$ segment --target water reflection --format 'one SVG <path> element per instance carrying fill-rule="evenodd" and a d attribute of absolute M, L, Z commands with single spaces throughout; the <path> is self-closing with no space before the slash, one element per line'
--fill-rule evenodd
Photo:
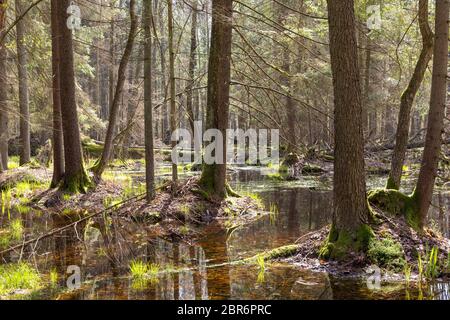
<path fill-rule="evenodd" d="M 204 235 L 194 244 L 180 243 L 154 237 L 145 225 L 132 222 L 115 214 L 76 225 L 73 229 L 42 240 L 21 250 L 12 252 L 2 257 L 4 263 L 27 259 L 38 266 L 40 272 L 44 274 L 55 268 L 59 275 L 59 285 L 64 290 L 68 265 L 78 265 L 81 271 L 82 287 L 76 291 L 44 290 L 39 297 L 46 298 L 75 299 L 236 299 L 416 299 L 424 298 L 449 299 L 449 284 L 441 282 L 434 284 L 420 292 L 416 289 L 407 290 L 403 284 L 382 284 L 382 291 L 370 291 L 364 281 L 336 279 L 326 274 L 302 270 L 294 266 L 280 265 L 267 265 L 262 278 L 257 265 L 231 265 L 230 262 L 252 256 L 262 251 L 291 243 L 310 231 L 316 230 L 329 223 L 332 212 L 332 195 L 328 188 L 326 179 L 306 179 L 283 186 L 266 180 L 253 170 L 239 170 L 232 174 L 233 187 L 259 193 L 267 210 L 276 207 L 278 214 L 274 216 L 265 216 L 257 221 L 228 235 L 226 231 L 213 224 L 204 231 Z M 13 219 L 20 219 L 25 229 L 24 239 L 33 238 L 49 230 L 66 225 L 78 217 L 67 215 L 56 215 L 49 212 L 22 214 L 11 212 L 11 219 L 0 215 L 0 226 L 5 229 Z M 431 220 L 445 235 L 449 236 L 450 193 L 442 192 L 433 199 L 436 206 L 432 209 Z M 129 277 L 129 263 L 135 259 L 159 266 L 160 271 L 155 278 L 140 283 Z"/>

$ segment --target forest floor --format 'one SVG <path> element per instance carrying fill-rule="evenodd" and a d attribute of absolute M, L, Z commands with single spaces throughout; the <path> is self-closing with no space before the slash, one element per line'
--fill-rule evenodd
<path fill-rule="evenodd" d="M 380 212 L 376 212 L 380 222 L 372 226 L 373 236 L 366 251 L 351 253 L 340 260 L 324 261 L 319 257 L 319 253 L 329 234 L 330 230 L 329 226 L 307 234 L 298 239 L 295 244 L 275 249 L 265 254 L 269 260 L 288 263 L 313 271 L 324 272 L 343 278 L 367 278 L 368 269 L 372 272 L 374 266 L 379 267 L 383 272 L 384 280 L 418 281 L 428 279 L 450 279 L 450 244 L 449 240 L 428 227 L 420 234 L 411 228 L 404 218 L 395 218 L 389 217 Z"/>

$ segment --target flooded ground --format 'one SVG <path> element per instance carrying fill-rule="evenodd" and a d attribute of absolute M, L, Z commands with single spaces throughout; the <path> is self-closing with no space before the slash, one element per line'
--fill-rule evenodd
<path fill-rule="evenodd" d="M 147 226 L 124 219 L 115 214 L 107 217 L 101 225 L 90 221 L 65 232 L 42 240 L 32 247 L 28 246 L 21 251 L 8 254 L 3 262 L 14 262 L 23 259 L 36 266 L 40 273 L 48 275 L 57 273 L 58 277 L 57 284 L 34 293 L 27 298 L 58 299 L 449 299 L 449 283 L 436 283 L 426 288 L 407 289 L 403 283 L 382 283 L 380 290 L 370 290 L 365 280 L 336 279 L 325 273 L 307 271 L 295 266 L 276 264 L 266 265 L 263 272 L 258 265 L 230 265 L 229 262 L 252 256 L 269 249 L 292 243 L 308 232 L 319 229 L 330 222 L 332 211 L 331 185 L 329 176 L 306 177 L 299 181 L 291 182 L 277 182 L 263 177 L 254 169 L 236 169 L 231 175 L 232 186 L 238 191 L 257 193 L 268 210 L 276 212 L 230 234 L 213 224 L 199 231 L 199 240 L 195 243 L 181 243 L 153 237 Z M 56 217 L 45 212 L 33 212 L 24 213 L 12 212 L 9 218 L 5 215 L 1 217 L 0 226 L 4 227 L 16 219 L 20 219 L 25 230 L 25 240 L 69 223 L 73 217 Z M 448 236 L 450 204 L 450 193 L 440 192 L 436 199 L 445 209 L 435 208 L 432 216 L 435 226 Z M 158 272 L 153 278 L 142 281 L 133 280 L 129 275 L 129 264 L 137 258 L 157 266 Z M 67 288 L 67 282 L 76 283 L 72 276 L 74 270 L 80 272 L 81 287 L 72 291 Z M 369 178 L 370 187 L 381 187 L 385 179 L 375 176 Z M 142 173 L 135 171 L 134 176 L 139 177 Z"/>

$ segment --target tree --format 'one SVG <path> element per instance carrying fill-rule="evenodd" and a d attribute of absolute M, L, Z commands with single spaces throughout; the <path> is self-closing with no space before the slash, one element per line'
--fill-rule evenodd
<path fill-rule="evenodd" d="M 401 178 L 407 147 L 409 135 L 409 127 L 411 119 L 411 110 L 417 93 L 420 87 L 433 52 L 433 34 L 428 22 L 428 0 L 419 0 L 419 25 L 422 38 L 422 49 L 413 74 L 407 88 L 402 95 L 399 114 L 396 137 L 396 142 L 392 158 L 392 164 L 386 188 L 399 190 L 400 186 Z"/>
<path fill-rule="evenodd" d="M 334 203 L 333 222 L 329 237 L 321 252 L 323 258 L 338 258 L 350 251 L 364 250 L 368 240 L 369 230 L 369 210 L 366 195 L 366 190 L 364 164 L 364 144 L 360 76 L 358 62 L 357 44 L 355 30 L 354 0 L 328 0 L 329 41 L 334 94 L 334 109 L 335 146 L 334 163 Z"/>
<path fill-rule="evenodd" d="M 232 0 L 217 0 L 213 2 L 212 15 L 211 48 L 210 46 L 208 73 L 207 112 L 205 129 L 218 129 L 226 138 L 226 129 L 228 129 L 229 107 L 229 100 L 231 69 L 231 52 L 232 30 Z M 200 184 L 202 188 L 216 197 L 223 198 L 227 196 L 226 175 L 226 139 L 224 138 L 220 145 L 216 145 L 216 148 L 222 148 L 224 157 L 220 163 L 208 164 L 204 164 L 200 181 Z"/>
<path fill-rule="evenodd" d="M 0 167 L 0 171 L 8 169 L 8 124 L 8 119 L 7 98 L 8 94 L 7 85 L 7 70 L 6 66 L 7 62 L 7 50 L 4 43 L 4 38 L 0 44 L 0 161 L 1 163 Z M 8 5 L 8 0 L 0 0 L 0 35 L 4 34 L 6 16 L 6 12 Z"/>
<path fill-rule="evenodd" d="M 21 146 L 20 153 L 20 166 L 30 162 L 30 121 L 29 104 L 28 81 L 28 71 L 27 73 L 28 55 L 24 41 L 25 27 L 25 17 L 19 18 L 23 11 L 23 2 L 20 0 L 15 0 L 16 17 L 17 21 L 16 28 L 17 58 L 18 77 L 19 83 L 19 98 L 20 120 L 20 142 Z"/>
<path fill-rule="evenodd" d="M 124 83 L 125 82 L 127 66 L 133 49 L 138 24 L 136 15 L 135 0 L 130 0 L 129 10 L 130 18 L 130 28 L 126 45 L 119 67 L 118 71 L 116 88 L 111 106 L 108 126 L 103 151 L 101 156 L 96 164 L 93 168 L 94 176 L 94 180 L 98 183 L 101 179 L 101 177 L 113 154 L 114 144 L 114 136 L 116 129 L 120 109 L 120 105 Z"/>
<path fill-rule="evenodd" d="M 197 0 L 193 0 L 191 5 L 192 7 L 191 20 L 191 34 L 190 51 L 189 64 L 188 77 L 189 79 L 187 89 L 187 99 L 186 106 L 188 114 L 189 122 L 192 135 L 194 132 L 194 122 L 198 116 L 194 109 L 193 96 L 193 91 L 195 80 L 195 73 L 197 65 L 197 15 L 198 17 L 197 8 Z M 194 107 L 198 108 L 198 104 Z"/>
<path fill-rule="evenodd" d="M 67 0 L 57 1 L 59 17 L 58 24 L 60 33 L 59 38 L 59 53 L 60 90 L 61 112 L 64 146 L 65 172 L 61 189 L 70 192 L 85 192 L 90 183 L 90 181 L 84 168 L 83 157 L 81 147 L 80 132 L 75 92 L 75 83 L 72 34 L 72 30 L 68 28 L 66 22 L 69 17 L 67 9 L 72 1 Z"/>
<path fill-rule="evenodd" d="M 144 34 L 145 38 L 144 43 L 144 115 L 145 137 L 145 149 L 146 171 L 146 189 L 147 201 L 151 201 L 154 197 L 155 193 L 155 177 L 154 158 L 153 123 L 152 88 L 152 28 L 152 21 L 153 17 L 152 8 L 152 0 L 144 0 L 144 11 L 143 16 Z"/>
<path fill-rule="evenodd" d="M 64 161 L 63 138 L 63 134 L 61 112 L 60 85 L 60 63 L 59 40 L 60 36 L 59 29 L 59 14 L 57 0 L 51 0 L 51 20 L 52 42 L 52 77 L 53 117 L 52 139 L 53 155 L 53 175 L 51 185 L 52 188 L 56 187 L 61 181 L 64 175 Z"/>
<path fill-rule="evenodd" d="M 425 225 L 432 198 L 433 192 L 439 161 L 440 152 L 442 144 L 442 138 L 444 131 L 444 119 L 446 106 L 447 92 L 447 83 L 448 59 L 449 51 L 448 47 L 449 31 L 449 22 L 450 0 L 442 0 L 436 2 L 436 12 L 433 68 L 430 105 L 428 116 L 428 123 L 424 151 L 418 181 L 413 197 L 417 202 L 418 208 L 417 222 L 420 230 Z"/>
<path fill-rule="evenodd" d="M 172 0 L 167 0 L 168 8 L 168 26 L 169 48 L 169 68 L 170 80 L 169 78 L 170 86 L 170 129 L 172 134 L 176 130 L 178 119 L 177 121 L 176 98 L 176 91 L 175 68 L 175 60 L 174 41 L 173 18 L 173 5 Z M 178 172 L 177 164 L 173 162 L 172 165 L 172 180 L 173 186 L 175 189 L 178 178 Z M 171 143 L 172 148 L 175 148 L 177 144 L 177 141 L 172 140 Z"/>

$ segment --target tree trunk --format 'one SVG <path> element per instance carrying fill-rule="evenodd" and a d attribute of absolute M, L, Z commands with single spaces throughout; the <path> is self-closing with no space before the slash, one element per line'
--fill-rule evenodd
<path fill-rule="evenodd" d="M 152 33 L 151 29 L 152 21 L 152 0 L 144 0 L 144 13 L 143 20 L 145 36 L 144 45 L 144 111 L 145 133 L 145 147 L 146 169 L 146 187 L 147 201 L 151 201 L 154 197 L 155 193 L 155 182 L 154 153 L 153 128 L 152 105 L 152 86 L 153 82 L 152 69 Z"/>
<path fill-rule="evenodd" d="M 60 85 L 60 59 L 59 44 L 60 38 L 59 27 L 59 16 L 57 0 L 51 0 L 51 20 L 52 42 L 52 77 L 53 115 L 53 126 L 52 131 L 53 137 L 52 141 L 53 153 L 53 175 L 51 185 L 52 188 L 56 187 L 61 181 L 64 175 L 64 161 L 63 138 L 63 134 L 61 112 Z"/>
<path fill-rule="evenodd" d="M 58 11 L 60 19 L 58 24 L 60 33 L 59 51 L 60 65 L 60 87 L 61 113 L 64 144 L 65 173 L 61 189 L 70 192 L 85 192 L 90 182 L 84 168 L 80 137 L 80 133 L 76 100 L 73 49 L 72 31 L 67 27 L 66 22 L 69 17 L 67 10 L 71 2 L 68 0 L 58 0 Z"/>
<path fill-rule="evenodd" d="M 393 153 L 391 169 L 386 188 L 399 190 L 400 186 L 401 178 L 407 147 L 409 135 L 409 127 L 411 119 L 411 110 L 417 93 L 421 85 L 429 62 L 432 56 L 433 50 L 433 35 L 428 22 L 428 0 L 420 0 L 419 5 L 419 24 L 422 37 L 423 47 L 412 77 L 407 88 L 402 95 L 401 99 L 398 123 L 397 128 L 395 149 Z"/>
<path fill-rule="evenodd" d="M 0 44 L 0 158 L 2 165 L 1 169 L 6 170 L 8 169 L 8 142 L 9 138 L 8 127 L 8 111 L 7 100 L 8 96 L 7 83 L 7 71 L 6 67 L 7 59 L 7 53 L 6 48 L 3 40 Z M 3 35 L 5 24 L 6 16 L 6 12 L 8 5 L 8 0 L 0 0 L 0 35 Z"/>
<path fill-rule="evenodd" d="M 211 44 L 209 56 L 207 109 L 206 130 L 211 129 L 216 129 L 221 131 L 224 138 L 221 146 L 217 144 L 217 149 L 222 147 L 223 153 L 223 158 L 220 164 L 205 164 L 203 168 L 200 184 L 206 191 L 212 193 L 215 197 L 223 198 L 227 196 L 226 179 L 226 129 L 228 129 L 229 107 L 229 99 L 231 68 L 232 15 L 232 0 L 217 0 L 213 2 L 212 15 L 212 21 Z"/>
<path fill-rule="evenodd" d="M 335 137 L 334 184 L 334 201 L 333 224 L 329 239 L 334 244 L 324 246 L 321 253 L 324 258 L 338 258 L 350 251 L 364 250 L 368 234 L 367 227 L 369 212 L 366 195 L 366 190 L 364 164 L 364 146 L 361 91 L 355 25 L 354 0 L 328 0 L 328 6 L 331 65 L 333 80 L 335 111 L 334 115 Z"/>
<path fill-rule="evenodd" d="M 104 171 L 109 162 L 113 152 L 113 141 L 119 113 L 121 97 L 126 76 L 125 74 L 130 57 L 133 47 L 137 29 L 137 21 L 135 9 L 135 0 L 130 0 L 130 19 L 131 23 L 127 42 L 124 53 L 119 66 L 118 73 L 118 77 L 113 101 L 112 101 L 108 126 L 102 155 L 93 169 L 95 181 L 99 182 Z"/>
<path fill-rule="evenodd" d="M 413 196 L 418 202 L 418 227 L 422 229 L 426 222 L 428 212 L 432 198 L 435 180 L 437 172 L 444 128 L 444 118 L 446 105 L 447 91 L 447 79 L 448 57 L 449 51 L 448 47 L 449 27 L 449 20 L 450 0 L 442 0 L 436 2 L 436 15 L 433 66 L 430 106 L 428 117 L 428 123 L 424 150 L 422 162 L 416 189 Z"/>
<path fill-rule="evenodd" d="M 189 77 L 187 91 L 187 101 L 186 103 L 190 126 L 192 135 L 194 132 L 194 121 L 196 121 L 198 116 L 194 109 L 193 102 L 193 89 L 195 81 L 195 73 L 197 65 L 197 14 L 197 0 L 192 0 L 192 15 L 191 34 L 190 55 L 188 77 Z M 194 107 L 198 108 L 198 105 Z"/>
<path fill-rule="evenodd" d="M 28 81 L 27 65 L 28 61 L 28 56 L 24 41 L 25 27 L 25 16 L 21 19 L 19 19 L 16 25 L 16 43 L 17 47 L 18 69 L 19 93 L 20 125 L 20 142 L 21 146 L 20 151 L 20 166 L 30 162 L 30 121 L 29 104 Z M 16 18 L 20 17 L 23 11 L 23 2 L 20 0 L 15 0 Z"/>
<path fill-rule="evenodd" d="M 173 5 L 172 0 L 167 0 L 168 8 L 168 27 L 169 49 L 169 57 L 170 89 L 170 128 L 171 134 L 176 130 L 178 119 L 177 121 L 176 100 L 176 94 L 175 71 L 175 61 L 173 25 Z M 174 188 L 176 187 L 176 183 L 178 179 L 177 164 L 172 162 L 172 180 Z M 176 147 L 177 143 L 176 141 L 171 141 L 172 148 Z"/>

